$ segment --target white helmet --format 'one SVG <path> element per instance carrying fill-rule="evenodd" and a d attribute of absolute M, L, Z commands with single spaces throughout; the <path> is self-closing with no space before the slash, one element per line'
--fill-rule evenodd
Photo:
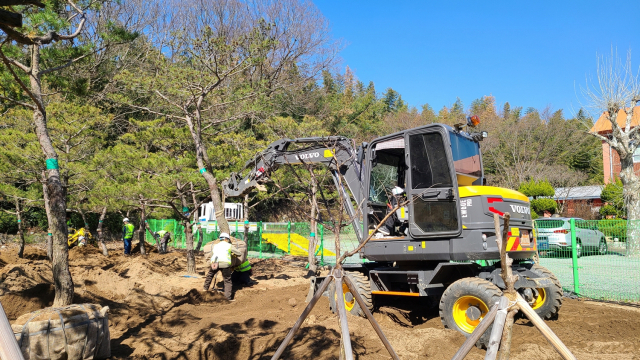
<path fill-rule="evenodd" d="M 230 239 L 230 237 L 228 233 L 224 232 L 222 232 L 219 237 L 219 238 L 224 239 L 222 238 Z"/>
<path fill-rule="evenodd" d="M 123 221 L 124 222 L 129 222 L 129 219 L 128 218 L 124 218 Z"/>
<path fill-rule="evenodd" d="M 392 190 L 392 194 L 397 196 L 402 194 L 406 191 L 405 190 L 398 186 L 395 186 Z"/>

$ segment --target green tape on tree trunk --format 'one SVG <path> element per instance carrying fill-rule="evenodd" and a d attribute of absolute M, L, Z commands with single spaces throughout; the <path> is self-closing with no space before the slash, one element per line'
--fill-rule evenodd
<path fill-rule="evenodd" d="M 48 233 L 48 236 L 52 236 L 52 233 Z"/>
<path fill-rule="evenodd" d="M 52 158 L 50 159 L 46 159 L 46 168 L 47 170 L 52 169 L 59 169 L 59 167 L 57 159 Z"/>
<path fill-rule="evenodd" d="M 20 223 L 21 221 L 22 220 L 18 219 L 17 222 Z"/>
<path fill-rule="evenodd" d="M 204 168 L 202 168 L 198 171 L 202 174 L 205 173 L 207 170 Z"/>

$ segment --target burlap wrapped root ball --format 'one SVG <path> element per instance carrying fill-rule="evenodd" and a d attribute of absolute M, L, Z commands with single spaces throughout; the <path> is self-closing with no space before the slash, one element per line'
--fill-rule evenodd
<path fill-rule="evenodd" d="M 34 359 L 49 359 L 53 360 L 62 359 L 74 360 L 97 359 L 105 359 L 110 357 L 110 338 L 108 316 L 109 308 L 94 304 L 76 304 L 58 308 L 47 308 L 23 315 L 16 320 L 12 326 L 15 335 L 25 360 Z"/>

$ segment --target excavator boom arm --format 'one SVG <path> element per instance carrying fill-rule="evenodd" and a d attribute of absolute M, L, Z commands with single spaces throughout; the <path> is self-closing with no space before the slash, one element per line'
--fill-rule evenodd
<path fill-rule="evenodd" d="M 270 174 L 282 165 L 323 164 L 330 169 L 334 182 L 344 199 L 352 200 L 357 204 L 354 208 L 352 201 L 346 201 L 346 208 L 349 215 L 354 220 L 353 225 L 359 241 L 362 241 L 362 230 L 359 219 L 363 216 L 356 211 L 362 203 L 364 195 L 364 184 L 362 180 L 362 150 L 356 153 L 353 140 L 343 137 L 333 136 L 331 137 L 318 137 L 291 139 L 281 139 L 271 143 L 268 147 L 246 163 L 244 169 L 239 173 L 232 173 L 229 179 L 222 182 L 226 197 L 235 197 L 244 195 L 268 179 Z M 353 197 L 352 198 L 341 183 L 346 183 Z M 289 149 L 294 145 L 295 149 Z"/>

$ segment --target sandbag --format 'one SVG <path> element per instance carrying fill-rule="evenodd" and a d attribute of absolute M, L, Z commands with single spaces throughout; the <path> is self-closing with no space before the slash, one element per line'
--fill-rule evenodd
<path fill-rule="evenodd" d="M 108 315 L 109 307 L 92 304 L 75 304 L 69 306 L 57 308 L 47 308 L 23 315 L 16 320 L 12 326 L 13 331 L 20 347 L 25 360 L 56 360 L 61 359 L 76 360 L 105 359 L 111 356 Z"/>

